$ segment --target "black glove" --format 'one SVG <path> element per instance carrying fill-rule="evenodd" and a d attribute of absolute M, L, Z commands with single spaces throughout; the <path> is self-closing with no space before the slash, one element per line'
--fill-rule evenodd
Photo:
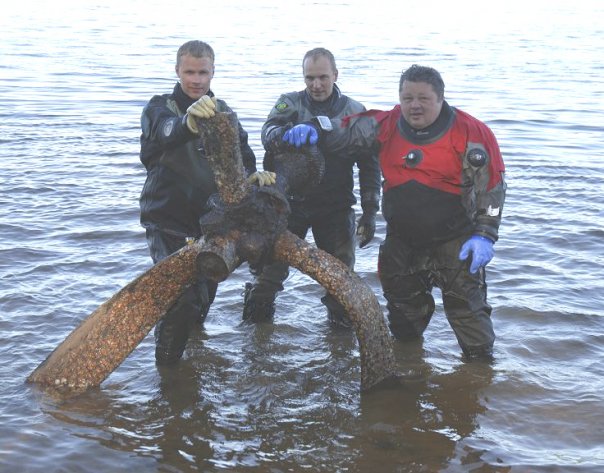
<path fill-rule="evenodd" d="M 283 152 L 291 151 L 291 148 L 288 142 L 284 141 L 284 136 L 294 125 L 290 122 L 283 126 L 277 128 L 270 133 L 270 137 L 265 144 L 265 149 L 267 153 L 272 154 L 277 154 Z M 264 167 L 264 169 L 270 169 L 265 167 Z"/>
<path fill-rule="evenodd" d="M 357 229 L 356 233 L 359 238 L 359 247 L 363 248 L 374 238 L 376 225 L 376 215 L 379 208 L 379 193 L 369 192 L 361 193 L 361 202 L 362 214 L 357 223 Z"/>
<path fill-rule="evenodd" d="M 359 247 L 363 248 L 374 238 L 376 226 L 376 216 L 375 212 L 363 212 L 357 223 L 357 229 L 356 233 L 359 238 Z"/>

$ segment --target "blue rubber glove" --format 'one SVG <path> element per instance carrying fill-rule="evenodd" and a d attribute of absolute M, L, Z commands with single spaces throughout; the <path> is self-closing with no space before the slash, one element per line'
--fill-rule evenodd
<path fill-rule="evenodd" d="M 489 239 L 482 236 L 474 235 L 465 242 L 462 247 L 459 254 L 459 260 L 466 260 L 472 253 L 472 261 L 470 267 L 470 273 L 475 274 L 478 270 L 478 269 L 485 266 L 490 262 L 494 255 L 494 243 Z"/>
<path fill-rule="evenodd" d="M 319 136 L 317 130 L 314 126 L 306 124 L 298 124 L 293 127 L 284 133 L 283 137 L 283 141 L 287 142 L 291 145 L 299 147 L 308 143 L 314 146 L 318 141 Z"/>

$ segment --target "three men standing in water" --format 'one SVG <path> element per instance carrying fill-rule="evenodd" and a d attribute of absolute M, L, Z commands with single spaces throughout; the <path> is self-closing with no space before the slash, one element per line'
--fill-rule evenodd
<path fill-rule="evenodd" d="M 275 142 L 281 139 L 294 147 L 317 145 L 326 157 L 326 175 L 318 188 L 305 196 L 288 196 L 291 209 L 289 228 L 303 239 L 311 228 L 318 246 L 354 268 L 354 223 L 353 165 L 358 165 L 362 214 L 356 229 L 361 248 L 373 239 L 380 192 L 380 168 L 383 179 L 383 215 L 387 223 L 386 237 L 379 251 L 378 272 L 386 300 L 391 333 L 399 340 L 421 339 L 435 309 L 432 288 L 441 288 L 444 310 L 466 360 L 492 359 L 495 336 L 487 300 L 485 267 L 493 257 L 505 196 L 504 165 L 495 136 L 483 122 L 448 104 L 444 98 L 444 81 L 435 69 L 415 65 L 402 72 L 399 84 L 399 104 L 389 111 L 368 111 L 359 103 L 343 95 L 335 84 L 338 74 L 332 54 L 321 47 L 307 52 L 302 63 L 306 90 L 280 96 L 262 129 L 262 141 L 265 148 L 264 172 L 256 172 L 254 155 L 247 143 L 247 133 L 239 126 L 243 161 L 250 178 L 261 184 L 272 185 L 270 157 Z M 215 185 L 203 162 L 192 115 L 202 118 L 214 115 L 217 102 L 209 88 L 215 57 L 191 57 L 194 95 L 186 94 L 187 72 L 177 60 L 176 70 L 180 80 L 172 94 L 153 97 L 142 115 L 141 158 L 149 174 L 141 196 L 141 223 L 146 227 L 151 254 L 156 262 L 184 245 L 187 237 L 199 238 L 198 221 L 208 197 Z M 202 279 L 199 286 L 192 288 L 156 326 L 156 360 L 162 364 L 179 360 L 194 322 L 203 322 L 216 291 L 215 283 Z M 287 266 L 269 265 L 246 290 L 243 317 L 250 321 L 272 320 L 275 296 L 287 276 Z M 346 313 L 328 294 L 322 299 L 334 324 L 347 325 Z M 187 195 L 180 205 L 167 205 L 176 198 Z"/>

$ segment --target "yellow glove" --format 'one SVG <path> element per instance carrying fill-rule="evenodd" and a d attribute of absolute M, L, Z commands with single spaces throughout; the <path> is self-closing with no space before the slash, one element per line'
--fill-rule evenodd
<path fill-rule="evenodd" d="M 276 180 L 276 175 L 274 172 L 266 171 L 257 171 L 252 174 L 247 178 L 248 182 L 252 184 L 256 181 L 260 187 L 267 185 L 271 185 L 275 184 Z"/>
<path fill-rule="evenodd" d="M 192 133 L 198 134 L 199 132 L 195 121 L 195 117 L 202 118 L 209 118 L 215 115 L 216 103 L 216 97 L 211 97 L 204 95 L 190 106 L 188 107 L 187 112 L 186 124 Z"/>

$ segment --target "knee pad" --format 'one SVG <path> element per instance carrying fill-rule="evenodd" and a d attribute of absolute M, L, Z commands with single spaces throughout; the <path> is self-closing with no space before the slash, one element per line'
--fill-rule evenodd
<path fill-rule="evenodd" d="M 178 361 L 182 356 L 191 331 L 201 323 L 209 311 L 209 302 L 207 288 L 201 284 L 196 287 L 191 287 L 185 291 L 177 301 L 158 322 L 155 328 L 156 360 L 159 364 L 168 364 Z M 205 298 L 203 295 L 205 290 Z"/>
<path fill-rule="evenodd" d="M 403 341 L 409 341 L 421 338 L 423 330 L 419 329 L 402 314 L 389 310 L 388 314 L 389 328 L 393 336 L 397 339 Z"/>
<path fill-rule="evenodd" d="M 166 319 L 161 319 L 156 325 L 154 334 L 155 338 L 155 355 L 156 363 L 162 365 L 166 365 L 175 363 L 181 359 L 187 342 L 189 333 L 187 327 L 181 321 Z"/>
<path fill-rule="evenodd" d="M 338 327 L 343 327 L 348 328 L 352 326 L 350 319 L 348 316 L 346 311 L 342 305 L 329 294 L 321 298 L 322 303 L 326 306 L 328 313 L 328 318 L 331 324 Z"/>
<path fill-rule="evenodd" d="M 389 326 L 392 333 L 397 339 L 404 340 L 411 340 L 421 338 L 431 319 L 435 308 L 434 300 L 430 294 L 425 294 L 417 295 L 405 302 L 388 302 L 387 306 L 388 310 L 388 314 Z"/>

